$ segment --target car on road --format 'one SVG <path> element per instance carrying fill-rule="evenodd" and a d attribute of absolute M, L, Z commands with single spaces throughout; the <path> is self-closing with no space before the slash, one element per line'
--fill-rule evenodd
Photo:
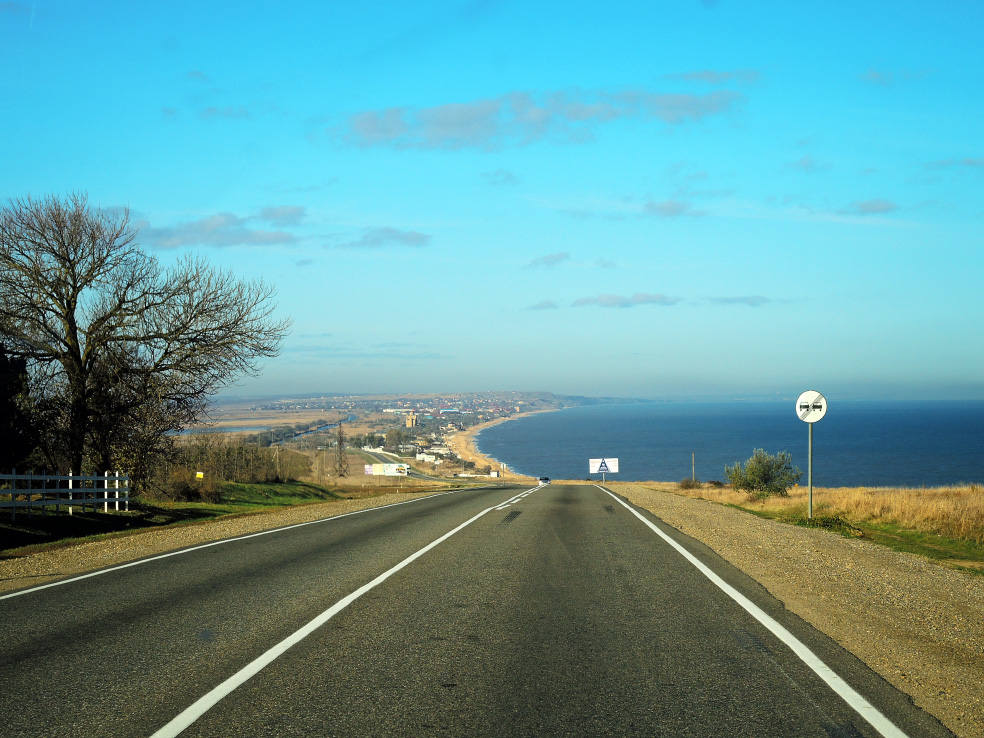
<path fill-rule="evenodd" d="M 546 476 L 541 476 L 538 481 L 540 485 L 545 485 L 550 483 L 550 478 Z"/>

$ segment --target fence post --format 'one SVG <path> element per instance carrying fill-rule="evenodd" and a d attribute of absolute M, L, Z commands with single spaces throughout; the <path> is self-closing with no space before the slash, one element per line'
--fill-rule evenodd
<path fill-rule="evenodd" d="M 17 485 L 16 472 L 16 468 L 12 468 L 11 491 L 10 490 L 11 500 L 11 521 L 15 521 L 15 515 L 16 507 L 15 502 Z"/>
<path fill-rule="evenodd" d="M 72 471 L 70 468 L 68 471 L 68 502 L 69 500 L 68 511 L 70 516 L 73 515 L 73 507 L 71 503 L 73 499 L 73 486 Z"/>
<path fill-rule="evenodd" d="M 108 514 L 108 493 L 109 471 L 105 469 L 103 478 L 104 484 L 104 493 L 103 497 L 104 503 L 104 512 Z"/>
<path fill-rule="evenodd" d="M 114 495 L 115 499 L 115 511 L 119 512 L 119 473 L 118 469 L 115 473 L 115 491 Z"/>

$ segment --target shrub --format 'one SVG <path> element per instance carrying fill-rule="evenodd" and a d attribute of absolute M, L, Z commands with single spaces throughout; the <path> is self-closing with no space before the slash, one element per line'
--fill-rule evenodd
<path fill-rule="evenodd" d="M 754 497 L 761 499 L 771 495 L 788 496 L 788 489 L 800 479 L 802 472 L 791 465 L 791 454 L 785 450 L 773 455 L 768 454 L 762 449 L 754 449 L 753 454 L 746 462 L 743 468 L 737 460 L 733 466 L 725 466 L 725 473 L 733 488 L 737 491 L 744 490 Z"/>
<path fill-rule="evenodd" d="M 701 488 L 702 484 L 700 480 L 685 478 L 679 482 L 679 487 L 682 489 L 697 489 Z"/>
<path fill-rule="evenodd" d="M 724 485 L 721 481 L 717 480 L 711 480 L 707 483 L 710 487 L 715 488 L 722 488 Z"/>

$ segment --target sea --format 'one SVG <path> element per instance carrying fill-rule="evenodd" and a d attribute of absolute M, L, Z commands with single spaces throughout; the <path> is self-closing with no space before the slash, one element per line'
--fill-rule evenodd
<path fill-rule="evenodd" d="M 778 402 L 736 402 L 698 403 L 648 402 L 590 405 L 526 416 L 482 430 L 475 441 L 482 453 L 508 465 L 516 473 L 567 479 L 601 478 L 588 473 L 588 458 L 618 458 L 619 472 L 607 478 L 625 481 L 678 481 L 691 477 L 692 454 L 697 479 L 726 481 L 724 466 L 746 461 L 758 447 L 772 454 L 787 450 L 803 473 L 800 484 L 807 484 L 808 426 L 795 415 L 793 400 Z M 893 402 L 889 403 L 834 401 L 813 429 L 813 482 L 815 486 L 895 486 L 922 487 L 984 482 L 984 402 Z"/>

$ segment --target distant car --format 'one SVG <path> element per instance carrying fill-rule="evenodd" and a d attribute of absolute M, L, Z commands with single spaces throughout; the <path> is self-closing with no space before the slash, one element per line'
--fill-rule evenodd
<path fill-rule="evenodd" d="M 546 476 L 540 476 L 538 482 L 542 485 L 550 484 L 550 478 Z"/>

